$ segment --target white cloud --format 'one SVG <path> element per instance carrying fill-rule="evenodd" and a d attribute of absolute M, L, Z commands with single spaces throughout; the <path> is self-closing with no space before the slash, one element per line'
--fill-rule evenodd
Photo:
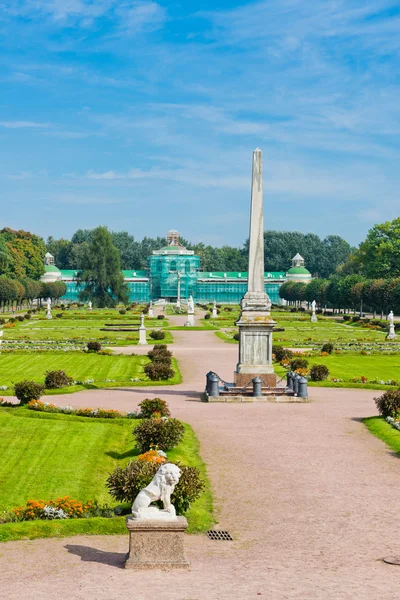
<path fill-rule="evenodd" d="M 28 121 L 0 121 L 0 127 L 11 129 L 35 128 L 50 128 L 52 125 L 49 123 L 43 123 Z"/>

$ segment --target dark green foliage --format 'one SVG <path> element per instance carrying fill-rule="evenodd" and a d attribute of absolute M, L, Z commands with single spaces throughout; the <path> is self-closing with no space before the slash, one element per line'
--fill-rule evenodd
<path fill-rule="evenodd" d="M 30 320 L 32 317 L 30 313 L 26 313 L 24 316 L 25 321 L 26 320 Z"/>
<path fill-rule="evenodd" d="M 134 436 L 138 447 L 141 452 L 146 452 L 153 447 L 164 451 L 171 450 L 179 444 L 183 437 L 185 431 L 184 426 L 179 420 L 172 418 L 163 418 L 157 419 L 152 418 L 148 419 L 144 419 L 133 431 Z"/>
<path fill-rule="evenodd" d="M 64 370 L 59 370 L 55 371 L 47 371 L 45 375 L 45 389 L 57 389 L 61 388 L 66 387 L 72 384 L 73 379 L 66 374 Z"/>
<path fill-rule="evenodd" d="M 172 352 L 170 352 L 165 344 L 154 345 L 153 349 L 148 352 L 147 355 L 153 362 L 163 362 L 170 361 L 172 356 Z"/>
<path fill-rule="evenodd" d="M 14 385 L 14 392 L 21 404 L 25 404 L 33 400 L 39 400 L 44 392 L 44 386 L 33 381 L 24 380 Z"/>
<path fill-rule="evenodd" d="M 0 318 L 0 325 L 6 324 L 4 323 L 6 322 L 5 318 Z"/>
<path fill-rule="evenodd" d="M 149 337 L 154 340 L 161 340 L 165 339 L 165 334 L 163 331 L 159 330 L 154 330 L 150 332 Z"/>
<path fill-rule="evenodd" d="M 210 313 L 206 313 L 204 316 L 204 319 L 209 320 L 211 317 Z"/>
<path fill-rule="evenodd" d="M 146 399 L 139 403 L 140 411 L 140 418 L 148 419 L 153 417 L 153 413 L 159 413 L 161 417 L 170 417 L 170 411 L 167 403 L 165 400 L 158 398 L 154 398 L 152 399 Z"/>
<path fill-rule="evenodd" d="M 386 392 L 381 396 L 374 399 L 378 410 L 380 415 L 384 417 L 389 417 L 395 418 L 399 415 L 400 411 L 400 388 L 395 390 L 390 390 Z"/>
<path fill-rule="evenodd" d="M 311 367 L 310 373 L 310 377 L 312 381 L 322 381 L 327 379 L 329 375 L 329 370 L 327 366 L 322 364 L 316 364 Z"/>
<path fill-rule="evenodd" d="M 134 462 L 129 462 L 125 468 L 118 467 L 107 479 L 107 487 L 112 497 L 119 502 L 126 502 L 131 504 L 141 490 L 148 486 L 161 465 L 154 462 L 136 461 Z M 199 470 L 195 467 L 178 465 L 181 470 L 181 477 L 170 500 L 175 507 L 178 514 L 182 515 L 189 509 L 190 505 L 198 498 L 204 490 L 204 483 L 199 475 Z"/>
<path fill-rule="evenodd" d="M 56 318 L 62 318 L 63 317 L 63 313 L 56 313 Z"/>
<path fill-rule="evenodd" d="M 308 366 L 308 360 L 304 358 L 295 358 L 291 361 L 290 366 L 291 370 L 294 371 L 297 369 L 306 369 Z"/>
<path fill-rule="evenodd" d="M 24 316 L 22 315 L 18 315 L 16 318 L 18 321 L 23 322 L 24 320 Z"/>
<path fill-rule="evenodd" d="M 94 341 L 92 341 L 87 343 L 87 350 L 90 352 L 97 352 L 101 351 L 101 346 L 100 342 Z"/>
<path fill-rule="evenodd" d="M 233 339 L 237 341 L 241 340 L 240 339 L 240 335 L 239 333 L 235 333 L 233 336 Z"/>
<path fill-rule="evenodd" d="M 332 353 L 334 349 L 334 345 L 331 343 L 327 342 L 326 344 L 325 342 L 321 348 L 321 352 L 326 352 L 329 354 L 331 354 Z"/>
<path fill-rule="evenodd" d="M 158 320 L 162 320 L 164 319 L 164 315 L 163 314 L 159 314 L 157 317 Z"/>
<path fill-rule="evenodd" d="M 275 356 L 275 360 L 280 363 L 282 360 L 286 360 L 291 359 L 293 355 L 292 351 L 288 350 L 281 346 L 273 346 L 272 348 L 272 352 Z"/>
<path fill-rule="evenodd" d="M 152 362 L 144 366 L 144 371 L 147 376 L 153 381 L 159 381 L 171 379 L 174 375 L 174 371 L 171 366 L 171 362 Z"/>
<path fill-rule="evenodd" d="M 119 311 L 119 314 L 124 315 L 125 315 L 127 311 L 126 310 L 125 308 L 121 308 Z"/>

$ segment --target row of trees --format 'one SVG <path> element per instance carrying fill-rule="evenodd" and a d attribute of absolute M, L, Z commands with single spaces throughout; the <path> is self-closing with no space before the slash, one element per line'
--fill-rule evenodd
<path fill-rule="evenodd" d="M 0 274 L 16 279 L 29 278 L 35 280 L 39 279 L 44 272 L 44 256 L 46 252 L 46 247 L 43 239 L 34 234 L 20 230 L 16 231 L 9 228 L 3 228 L 0 232 Z"/>
<path fill-rule="evenodd" d="M 319 307 L 329 307 L 341 310 L 351 310 L 368 311 L 381 314 L 381 318 L 391 310 L 400 314 L 400 277 L 388 279 L 367 279 L 360 275 L 352 275 L 341 277 L 335 275 L 328 279 L 314 279 L 308 284 L 300 282 L 285 282 L 280 289 L 280 297 L 293 304 L 298 304 L 305 301 L 310 302 L 315 301 Z"/>
<path fill-rule="evenodd" d="M 349 244 L 339 236 L 329 236 L 323 239 L 314 234 L 306 234 L 294 232 L 265 231 L 264 236 L 265 271 L 287 271 L 290 266 L 293 257 L 298 251 L 304 258 L 308 269 L 315 275 L 326 277 L 333 273 L 338 266 L 348 260 L 352 250 Z M 248 239 L 242 248 L 236 248 L 228 246 L 215 247 L 201 243 L 192 245 L 188 240 L 181 239 L 182 244 L 200 256 L 202 271 L 246 271 L 248 264 Z M 162 237 L 152 238 L 146 237 L 140 241 L 136 241 L 133 236 L 126 232 L 111 232 L 112 243 L 118 250 L 122 269 L 147 269 L 147 258 L 153 251 L 161 248 L 167 244 L 167 240 Z M 94 230 L 78 230 L 72 237 L 70 241 L 64 239 L 56 240 L 50 236 L 47 241 L 47 250 L 54 255 L 56 265 L 62 269 L 81 269 L 84 261 L 84 256 L 88 249 Z"/>
<path fill-rule="evenodd" d="M 31 306 L 34 299 L 50 297 L 52 300 L 56 300 L 63 296 L 66 292 L 66 285 L 62 282 L 52 282 L 46 283 L 28 278 L 24 278 L 20 280 L 1 275 L 0 278 L 0 306 L 3 311 L 12 307 L 19 308 L 27 307 Z"/>

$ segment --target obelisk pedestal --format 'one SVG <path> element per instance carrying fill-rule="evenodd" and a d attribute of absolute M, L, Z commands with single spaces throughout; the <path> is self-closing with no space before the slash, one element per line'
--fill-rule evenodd
<path fill-rule="evenodd" d="M 253 154 L 252 185 L 249 248 L 248 289 L 241 302 L 241 314 L 239 319 L 236 323 L 239 328 L 239 359 L 234 376 L 236 387 L 244 387 L 256 377 L 260 377 L 265 385 L 271 387 L 276 387 L 276 377 L 272 363 L 272 332 L 275 324 L 270 314 L 271 302 L 265 291 L 264 276 L 264 232 L 263 209 L 262 170 L 262 152 L 257 148 Z"/>

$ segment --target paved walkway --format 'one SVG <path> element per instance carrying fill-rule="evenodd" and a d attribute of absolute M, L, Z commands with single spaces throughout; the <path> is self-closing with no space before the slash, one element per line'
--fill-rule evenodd
<path fill-rule="evenodd" d="M 311 404 L 204 404 L 196 401 L 204 386 L 204 374 L 211 368 L 230 379 L 236 361 L 237 347 L 223 342 L 210 331 L 174 332 L 174 353 L 179 359 L 185 383 L 170 388 L 92 391 L 56 398 L 59 403 L 72 401 L 74 405 L 115 407 L 125 410 L 135 408 L 142 398 L 157 394 L 167 399 L 175 416 L 192 424 L 201 442 L 201 453 L 207 464 L 214 491 L 217 519 L 221 528 L 230 530 L 235 542 L 212 542 L 204 536 L 187 536 L 186 545 L 192 568 L 191 572 L 138 573 L 122 570 L 127 544 L 126 536 L 92 537 L 11 542 L 0 546 L 0 598 L 42 600 L 58 597 L 69 600 L 118 600 L 128 598 L 136 600 L 244 600 L 261 597 L 271 600 L 393 600 L 400 596 L 400 569 L 380 562 L 381 557 L 400 553 L 400 538 L 398 530 L 398 509 L 400 462 L 381 442 L 367 432 L 360 419 L 376 413 L 373 391 L 311 388 Z"/>

